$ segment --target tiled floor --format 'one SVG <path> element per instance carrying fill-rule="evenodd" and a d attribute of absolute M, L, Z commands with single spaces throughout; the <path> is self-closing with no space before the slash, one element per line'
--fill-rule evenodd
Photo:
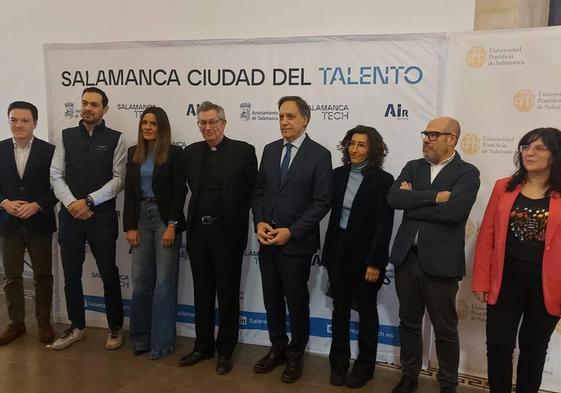
<path fill-rule="evenodd" d="M 87 337 L 82 341 L 63 351 L 53 353 L 37 342 L 36 325 L 33 319 L 33 306 L 29 301 L 28 313 L 27 334 L 8 345 L 0 348 L 0 393 L 114 393 L 180 392 L 233 393 L 287 392 L 323 393 L 353 390 L 346 388 L 337 388 L 330 385 L 328 359 L 323 356 L 306 354 L 304 373 L 301 379 L 292 385 L 280 382 L 281 366 L 268 375 L 256 375 L 252 370 L 252 364 L 266 352 L 266 348 L 253 345 L 240 345 L 234 354 L 234 369 L 226 376 L 219 376 L 214 372 L 215 360 L 207 360 L 189 368 L 179 368 L 175 366 L 179 357 L 192 349 L 193 339 L 178 338 L 177 352 L 164 360 L 152 361 L 145 355 L 135 359 L 128 345 L 115 352 L 106 351 L 103 347 L 107 333 L 105 329 L 88 328 Z M 377 367 L 375 378 L 358 392 L 389 392 L 401 376 L 399 372 L 391 368 Z M 438 392 L 438 385 L 432 377 L 422 377 L 418 393 Z M 5 327 L 7 320 L 4 298 L 0 294 L 0 330 Z M 482 389 L 460 385 L 458 393 L 481 393 Z M 67 325 L 56 325 L 55 330 L 61 333 Z"/>

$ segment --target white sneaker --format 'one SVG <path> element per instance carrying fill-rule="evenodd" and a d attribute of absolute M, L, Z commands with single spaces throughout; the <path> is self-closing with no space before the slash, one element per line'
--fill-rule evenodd
<path fill-rule="evenodd" d="M 74 343 L 86 337 L 86 329 L 79 329 L 75 327 L 71 327 L 66 330 L 63 333 L 50 347 L 50 349 L 55 350 L 60 350 L 64 349 L 68 347 Z"/>
<path fill-rule="evenodd" d="M 108 350 L 116 350 L 123 346 L 124 342 L 124 336 L 121 329 L 117 329 L 119 330 L 111 330 L 109 334 L 105 345 L 105 349 Z"/>

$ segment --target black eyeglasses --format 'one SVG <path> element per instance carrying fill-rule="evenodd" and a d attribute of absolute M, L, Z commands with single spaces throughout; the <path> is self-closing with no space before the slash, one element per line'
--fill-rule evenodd
<path fill-rule="evenodd" d="M 212 119 L 207 121 L 203 120 L 198 121 L 197 124 L 200 127 L 198 128 L 204 129 L 208 126 L 207 125 L 211 127 L 215 127 L 218 123 L 222 121 L 222 119 Z"/>
<path fill-rule="evenodd" d="M 426 131 L 425 131 L 423 131 L 421 132 L 422 138 L 428 138 L 429 141 L 436 141 L 440 136 L 445 135 L 455 135 L 455 134 L 447 132 Z"/>

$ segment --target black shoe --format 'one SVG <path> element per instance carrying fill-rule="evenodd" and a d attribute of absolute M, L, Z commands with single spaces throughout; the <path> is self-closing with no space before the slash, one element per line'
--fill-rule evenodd
<path fill-rule="evenodd" d="M 330 383 L 335 386 L 345 386 L 346 372 L 341 372 L 333 370 L 332 369 L 330 376 Z"/>
<path fill-rule="evenodd" d="M 416 379 L 403 375 L 398 384 L 393 388 L 392 393 L 410 393 L 414 392 L 417 388 L 418 384 L 418 382 Z"/>
<path fill-rule="evenodd" d="M 285 349 L 279 349 L 271 348 L 265 357 L 261 358 L 253 367 L 254 372 L 262 374 L 271 372 L 275 368 L 287 362 L 287 354 Z"/>
<path fill-rule="evenodd" d="M 345 386 L 351 388 L 359 388 L 363 386 L 370 380 L 373 378 L 373 372 L 370 370 L 357 370 L 353 368 L 351 372 L 345 379 Z"/>
<path fill-rule="evenodd" d="M 301 356 L 297 358 L 289 358 L 286 366 L 281 376 L 281 381 L 285 383 L 292 383 L 299 379 L 301 376 L 303 368 L 303 360 Z"/>
<path fill-rule="evenodd" d="M 440 388 L 440 393 L 456 393 L 457 391 L 456 386 L 445 386 Z"/>
<path fill-rule="evenodd" d="M 0 336 L 0 346 L 6 345 L 10 343 L 20 336 L 26 333 L 25 325 L 22 321 L 18 323 L 12 323 L 7 326 Z"/>
<path fill-rule="evenodd" d="M 217 374 L 221 375 L 225 375 L 229 373 L 232 370 L 233 366 L 232 360 L 230 355 L 222 355 L 218 357 L 218 360 L 216 370 Z"/>
<path fill-rule="evenodd" d="M 181 367 L 185 367 L 194 365 L 200 362 L 200 361 L 213 358 L 215 356 L 212 354 L 207 354 L 202 352 L 192 351 L 192 352 L 180 358 L 178 362 L 178 366 Z"/>
<path fill-rule="evenodd" d="M 133 352 L 135 357 L 141 356 L 142 355 L 151 351 L 148 349 L 134 349 L 134 351 Z"/>

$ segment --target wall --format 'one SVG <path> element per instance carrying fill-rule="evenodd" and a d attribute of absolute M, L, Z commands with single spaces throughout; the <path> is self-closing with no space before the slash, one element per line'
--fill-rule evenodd
<path fill-rule="evenodd" d="M 446 0 L 426 0 L 422 2 L 403 0 L 353 0 L 342 3 L 330 0 L 321 2 L 304 2 L 300 0 L 287 0 L 280 2 L 241 0 L 234 2 L 214 0 L 199 1 L 167 0 L 165 8 L 158 3 L 158 8 L 152 8 L 155 3 L 142 0 L 79 2 L 68 0 L 54 0 L 46 2 L 22 0 L 3 4 L 0 25 L 0 49 L 3 56 L 0 77 L 0 110 L 4 111 L 10 102 L 19 99 L 31 101 L 39 107 L 40 114 L 37 135 L 46 139 L 47 129 L 44 62 L 42 43 L 70 43 L 151 40 L 225 38 L 239 38 L 344 34 L 371 34 L 386 33 L 472 31 L 475 0 L 450 1 Z M 10 135 L 9 130 L 6 125 L 0 128 L 0 140 Z"/>
<path fill-rule="evenodd" d="M 474 26 L 474 30 L 506 29 L 547 26 L 548 24 L 549 6 L 550 0 L 477 0 L 476 4 Z"/>

